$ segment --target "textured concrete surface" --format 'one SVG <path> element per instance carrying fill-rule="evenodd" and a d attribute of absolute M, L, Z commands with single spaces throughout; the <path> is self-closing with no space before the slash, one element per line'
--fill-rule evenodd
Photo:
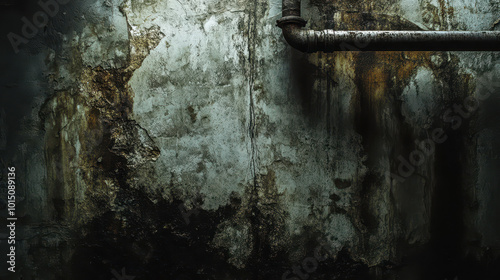
<path fill-rule="evenodd" d="M 274 21 L 281 17 L 281 1 L 149 0 L 68 2 L 53 19 L 47 29 L 24 46 L 21 52 L 7 61 L 14 71 L 2 77 L 1 123 L 0 144 L 3 164 L 15 164 L 21 175 L 22 238 L 19 249 L 22 279 L 112 279 L 122 268 L 139 279 L 304 279 L 413 279 L 488 279 L 499 272 L 493 264 L 498 261 L 500 225 L 497 218 L 500 213 L 498 123 L 500 59 L 498 53 L 450 52 L 348 52 L 301 54 L 288 47 Z M 309 28 L 351 30 L 497 30 L 495 23 L 500 16 L 500 1 L 423 0 L 345 1 L 309 0 L 301 4 Z M 432 139 L 434 129 L 441 129 L 446 136 L 409 174 L 401 175 L 401 161 L 417 161 L 412 153 L 425 139 Z M 465 102 L 469 96 L 476 97 L 491 95 L 476 108 Z M 330 254 L 320 262 L 314 252 L 318 245 Z M 470 109 L 457 113 L 455 103 Z"/>

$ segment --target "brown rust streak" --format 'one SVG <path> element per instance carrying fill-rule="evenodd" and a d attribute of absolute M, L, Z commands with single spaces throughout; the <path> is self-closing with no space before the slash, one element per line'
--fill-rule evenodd
<path fill-rule="evenodd" d="M 314 88 L 314 93 L 305 92 L 304 96 L 317 96 L 319 100 L 311 100 L 320 111 L 327 102 L 323 99 L 325 88 L 315 84 L 325 84 L 327 80 L 340 81 L 347 78 L 352 80 L 353 86 L 350 109 L 354 123 L 354 129 L 362 138 L 362 153 L 363 163 L 369 172 L 364 176 L 353 180 L 349 185 L 354 192 L 353 203 L 346 213 L 361 235 L 361 246 L 369 246 L 373 242 L 370 238 L 377 234 L 381 216 L 377 212 L 376 198 L 383 194 L 385 186 L 384 175 L 379 173 L 381 161 L 392 159 L 398 154 L 405 153 L 405 147 L 414 143 L 406 143 L 407 139 L 418 139 L 414 132 L 420 129 L 407 124 L 401 116 L 401 105 L 400 96 L 420 68 L 429 69 L 442 84 L 454 84 L 457 79 L 465 80 L 455 86 L 467 88 L 468 76 L 459 72 L 457 59 L 447 53 L 431 52 L 337 52 L 332 54 L 313 54 L 308 56 L 308 67 L 311 71 L 311 76 L 317 79 L 308 83 L 309 89 Z M 320 22 L 326 17 L 319 17 L 314 23 L 313 29 L 325 27 L 341 30 L 419 30 L 418 26 L 401 18 L 382 14 L 357 12 L 331 11 L 327 13 L 341 13 L 330 21 Z M 393 144 L 392 151 L 386 154 L 384 145 L 388 140 Z M 439 14 L 429 15 L 435 24 L 441 24 Z M 397 121 L 392 122 L 386 114 L 396 114 Z M 432 58 L 438 57 L 444 62 L 436 64 Z M 329 9 L 328 4 L 322 4 Z M 436 6 L 433 12 L 438 12 Z M 324 121 L 322 118 L 314 121 Z M 359 252 L 364 252 L 362 247 Z"/>
<path fill-rule="evenodd" d="M 447 0 L 437 0 L 439 1 L 440 9 L 441 21 L 441 25 L 447 28 L 451 27 L 449 25 L 448 19 L 453 17 L 454 15 L 454 11 L 453 7 L 450 7 L 449 2 L 448 4 Z"/>
<path fill-rule="evenodd" d="M 369 99 L 369 103 L 372 108 L 378 108 L 383 109 L 383 105 L 389 97 L 388 94 L 395 95 L 399 94 L 408 83 L 411 78 L 419 67 L 430 67 L 430 57 L 433 52 L 371 52 L 369 53 L 357 53 L 353 55 L 354 77 L 358 91 L 353 103 L 354 106 L 358 106 L 362 95 Z M 374 116 L 380 115 L 376 113 Z"/>

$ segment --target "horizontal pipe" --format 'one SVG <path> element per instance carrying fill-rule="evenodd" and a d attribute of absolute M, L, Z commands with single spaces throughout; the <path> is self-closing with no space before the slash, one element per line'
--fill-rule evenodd
<path fill-rule="evenodd" d="M 282 28 L 283 35 L 287 42 L 293 47 L 303 52 L 315 52 L 320 51 L 324 52 L 343 51 L 500 51 L 500 32 L 496 31 L 339 31 L 327 29 L 328 30 L 316 31 L 303 28 L 307 22 L 300 17 L 300 0 L 283 0 L 283 15 L 282 19 L 278 20 L 278 26 Z"/>

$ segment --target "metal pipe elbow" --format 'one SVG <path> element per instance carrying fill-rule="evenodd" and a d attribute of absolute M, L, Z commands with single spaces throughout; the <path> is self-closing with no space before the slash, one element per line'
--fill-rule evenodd
<path fill-rule="evenodd" d="M 307 32 L 308 30 L 301 29 L 307 24 L 305 20 L 299 16 L 286 16 L 277 21 L 277 26 L 279 26 L 282 30 L 283 35 L 288 44 L 294 48 L 300 51 L 305 52 L 310 52 L 308 39 Z"/>
<path fill-rule="evenodd" d="M 283 35 L 288 44 L 292 47 L 302 52 L 308 52 L 309 46 L 307 38 L 306 30 L 303 30 L 301 27 L 294 24 L 290 24 L 282 28 Z"/>

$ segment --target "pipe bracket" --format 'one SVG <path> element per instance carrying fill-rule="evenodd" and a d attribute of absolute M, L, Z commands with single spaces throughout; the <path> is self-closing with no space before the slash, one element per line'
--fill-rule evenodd
<path fill-rule="evenodd" d="M 277 26 L 281 28 L 283 28 L 284 25 L 292 23 L 294 24 L 298 24 L 300 27 L 304 27 L 307 23 L 308 22 L 301 17 L 299 16 L 285 16 L 278 20 L 277 21 Z"/>

